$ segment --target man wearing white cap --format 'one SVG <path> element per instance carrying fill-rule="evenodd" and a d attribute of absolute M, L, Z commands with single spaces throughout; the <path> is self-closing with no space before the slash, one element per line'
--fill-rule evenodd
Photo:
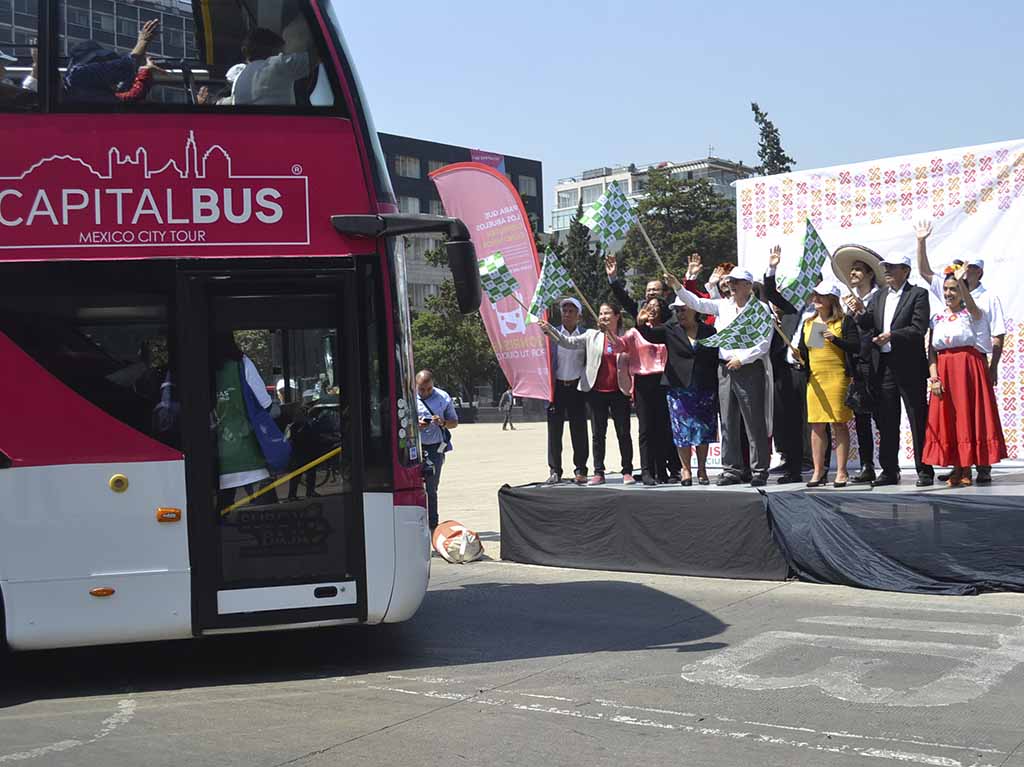
<path fill-rule="evenodd" d="M 562 477 L 562 446 L 565 423 L 568 419 L 573 450 L 574 480 L 577 484 L 585 484 L 587 477 L 587 463 L 589 459 L 589 442 L 585 394 L 578 389 L 579 380 L 584 373 L 586 364 L 586 348 L 572 349 L 560 348 L 557 344 L 551 343 L 552 367 L 554 382 L 552 399 L 547 410 L 548 460 L 550 474 L 546 484 L 558 484 Z M 582 307 L 577 299 L 568 297 L 562 299 L 560 304 L 562 325 L 559 329 L 565 335 L 571 336 L 582 335 L 578 325 Z"/>
<path fill-rule="evenodd" d="M 928 369 L 924 340 L 929 325 L 930 307 L 928 290 L 908 284 L 911 269 L 910 256 L 891 254 L 882 259 L 886 284 L 870 299 L 865 312 L 857 319 L 862 332 L 870 335 L 871 374 L 879 397 L 877 421 L 880 435 L 879 460 L 882 472 L 871 486 L 899 484 L 899 441 L 901 421 L 901 401 L 907 412 L 912 431 L 918 488 L 934 484 L 934 469 L 922 462 L 927 414 L 926 392 Z"/>
<path fill-rule="evenodd" d="M 984 269 L 984 260 L 975 254 L 967 253 L 963 259 L 954 260 L 952 266 L 959 266 L 966 263 L 965 280 L 972 297 L 985 316 L 974 347 L 989 358 L 988 367 L 989 379 L 994 387 L 998 382 L 998 371 L 1006 332 L 1004 311 L 998 296 L 981 285 Z M 921 221 L 916 228 L 918 269 L 923 279 L 929 280 L 932 292 L 944 303 L 943 286 L 946 275 L 934 272 L 929 262 L 926 242 L 932 231 L 931 222 Z M 980 484 L 991 483 L 991 466 L 979 466 L 976 481 Z M 941 479 L 949 476 L 944 474 Z"/>
<path fill-rule="evenodd" d="M 717 485 L 731 485 L 743 482 L 744 466 L 741 430 L 745 427 L 750 446 L 751 486 L 764 486 L 767 481 L 771 452 L 768 423 L 771 423 L 773 394 L 772 371 L 768 355 L 772 338 L 768 335 L 750 349 L 719 349 L 719 404 L 722 423 L 722 454 L 723 472 Z M 716 327 L 721 332 L 736 318 L 750 300 L 758 300 L 752 295 L 753 277 L 747 269 L 735 268 L 722 279 L 728 281 L 732 295 L 726 299 L 704 299 L 689 291 L 673 275 L 665 275 L 681 301 L 698 312 L 718 316 Z"/>

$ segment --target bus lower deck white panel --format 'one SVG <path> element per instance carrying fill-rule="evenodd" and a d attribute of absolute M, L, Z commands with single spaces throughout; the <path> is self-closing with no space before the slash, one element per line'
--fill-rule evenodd
<path fill-rule="evenodd" d="M 424 507 L 408 506 L 396 506 L 394 510 L 395 526 L 395 584 L 385 618 L 386 623 L 399 622 L 411 618 L 423 601 L 428 586 L 430 570 L 430 535 L 427 520 L 427 511 Z"/>
<path fill-rule="evenodd" d="M 312 608 L 355 604 L 357 600 L 357 586 L 355 581 L 349 581 L 229 590 L 217 591 L 218 613 L 222 615 L 228 614 L 249 613 L 278 610 Z M 337 593 L 328 597 L 317 597 L 315 592 L 320 589 L 334 589 Z"/>
<path fill-rule="evenodd" d="M 387 612 L 395 581 L 396 562 L 395 557 L 396 546 L 395 541 L 396 527 L 393 509 L 393 497 L 391 493 L 363 493 L 364 532 L 364 544 L 366 567 L 367 599 L 367 623 L 374 624 L 382 622 Z"/>
<path fill-rule="evenodd" d="M 7 640 L 13 649 L 26 650 L 186 638 L 191 636 L 190 574 L 186 572 L 164 572 L 108 575 L 69 580 L 0 582 L 5 603 Z M 88 592 L 95 588 L 114 588 L 114 593 L 107 597 L 94 597 Z"/>

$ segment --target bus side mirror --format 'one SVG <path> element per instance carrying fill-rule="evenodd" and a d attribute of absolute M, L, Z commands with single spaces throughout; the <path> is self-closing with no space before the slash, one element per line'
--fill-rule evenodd
<path fill-rule="evenodd" d="M 464 314 L 469 314 L 479 310 L 482 296 L 475 248 L 472 242 L 468 240 L 447 240 L 446 249 L 448 264 L 453 277 L 453 281 L 460 311 Z"/>

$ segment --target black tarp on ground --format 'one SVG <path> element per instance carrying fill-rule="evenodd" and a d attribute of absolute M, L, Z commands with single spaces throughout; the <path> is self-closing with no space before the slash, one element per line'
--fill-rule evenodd
<path fill-rule="evenodd" d="M 805 580 L 893 591 L 961 595 L 987 590 L 1024 591 L 1024 498 L 975 494 L 956 496 L 957 491 L 910 494 L 844 493 L 772 493 L 767 496 L 774 534 L 792 568 Z"/>
<path fill-rule="evenodd" d="M 522 563 L 591 569 L 769 580 L 784 580 L 789 570 L 771 535 L 763 497 L 753 492 L 710 492 L 697 489 L 650 490 L 639 487 L 624 489 L 575 487 L 569 485 L 512 487 L 505 485 L 499 492 L 502 559 Z"/>

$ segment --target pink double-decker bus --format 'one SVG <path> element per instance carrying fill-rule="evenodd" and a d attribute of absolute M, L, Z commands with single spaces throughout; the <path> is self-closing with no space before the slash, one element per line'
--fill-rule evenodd
<path fill-rule="evenodd" d="M 416 422 L 401 233 L 443 232 L 464 311 L 476 309 L 480 299 L 473 249 L 458 219 L 398 213 L 372 121 L 340 32 L 345 4 L 328 0 L 39 0 L 37 15 L 15 14 L 15 28 L 0 26 L 0 286 L 0 638 L 15 650 L 168 639 L 220 633 L 407 620 L 423 600 L 429 573 L 429 544 Z"/>

